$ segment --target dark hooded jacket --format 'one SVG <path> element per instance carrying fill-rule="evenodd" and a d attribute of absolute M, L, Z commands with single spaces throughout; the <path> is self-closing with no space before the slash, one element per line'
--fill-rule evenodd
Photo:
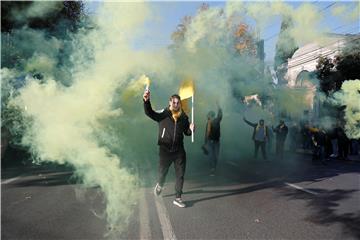
<path fill-rule="evenodd" d="M 169 152 L 176 152 L 183 149 L 183 135 L 191 136 L 191 131 L 189 128 L 190 123 L 189 122 L 188 117 L 183 111 L 179 117 L 176 122 L 173 118 L 169 107 L 168 107 L 160 111 L 154 111 L 151 106 L 150 100 L 148 101 L 144 101 L 144 110 L 146 115 L 155 121 L 159 123 L 158 141 L 158 145 L 164 149 Z"/>

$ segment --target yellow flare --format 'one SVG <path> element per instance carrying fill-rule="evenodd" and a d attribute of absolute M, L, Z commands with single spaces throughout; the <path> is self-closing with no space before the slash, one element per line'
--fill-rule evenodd
<path fill-rule="evenodd" d="M 187 114 L 190 114 L 191 109 L 191 105 L 189 103 L 190 98 L 185 99 L 181 100 L 181 107 L 183 111 Z"/>
<path fill-rule="evenodd" d="M 191 78 L 187 78 L 181 83 L 179 91 L 179 96 L 180 96 L 182 100 L 192 97 L 194 93 L 194 84 L 192 79 Z"/>
<path fill-rule="evenodd" d="M 144 83 L 146 87 L 146 89 L 149 89 L 150 84 L 150 80 L 146 75 L 142 75 L 140 78 L 143 83 L 144 81 Z"/>

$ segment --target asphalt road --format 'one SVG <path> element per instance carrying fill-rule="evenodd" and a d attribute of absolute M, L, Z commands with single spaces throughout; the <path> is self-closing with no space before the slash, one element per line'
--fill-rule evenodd
<path fill-rule="evenodd" d="M 325 165 L 311 163 L 308 155 L 287 156 L 284 161 L 271 160 L 273 161 L 233 160 L 221 161 L 215 177 L 209 176 L 207 167 L 204 162 L 188 165 L 183 198 L 187 205 L 184 209 L 172 205 L 174 182 L 173 169 L 170 170 L 167 183 L 161 197 L 154 197 L 153 192 L 154 174 L 145 167 L 139 170 L 144 177 L 139 201 L 134 209 L 127 231 L 114 238 L 119 239 L 297 239 L 360 239 L 360 161 L 348 162 L 333 161 Z M 82 186 L 73 179 L 71 170 L 62 168 L 31 167 L 26 169 L 2 169 L 2 218 L 1 239 L 104 239 L 104 235 L 107 231 L 105 221 L 96 215 L 105 208 L 96 188 L 83 191 Z"/>

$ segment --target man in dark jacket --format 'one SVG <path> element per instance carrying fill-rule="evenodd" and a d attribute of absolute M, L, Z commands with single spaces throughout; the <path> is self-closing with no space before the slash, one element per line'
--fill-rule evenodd
<path fill-rule="evenodd" d="M 215 113 L 214 111 L 210 111 L 207 116 L 208 120 L 207 121 L 205 133 L 205 144 L 206 148 L 208 151 L 208 158 L 209 156 L 211 171 L 209 175 L 214 176 L 218 160 L 220 144 L 219 139 L 220 141 L 220 123 L 222 119 L 222 110 L 219 106 L 218 108 L 218 112 L 216 117 L 215 118 Z"/>
<path fill-rule="evenodd" d="M 245 117 L 243 119 L 248 125 L 252 126 L 254 130 L 253 131 L 252 140 L 253 138 L 255 148 L 254 151 L 255 158 L 257 158 L 258 150 L 260 146 L 262 153 L 263 157 L 266 161 L 267 158 L 266 153 L 266 142 L 268 138 L 269 134 L 268 133 L 268 128 L 265 124 L 263 119 L 261 119 L 260 118 L 259 123 L 254 123 L 247 121 Z"/>
<path fill-rule="evenodd" d="M 283 159 L 284 147 L 285 142 L 288 132 L 288 128 L 283 120 L 280 120 L 279 125 L 274 128 L 272 126 L 272 128 L 276 135 L 276 155 L 281 159 Z"/>
<path fill-rule="evenodd" d="M 143 97 L 145 114 L 155 121 L 159 123 L 158 146 L 159 144 L 159 171 L 158 182 L 154 189 L 154 195 L 159 196 L 162 190 L 168 170 L 173 161 L 175 166 L 176 182 L 175 186 L 176 196 L 173 204 L 179 207 L 185 207 L 185 205 L 181 198 L 183 186 L 186 163 L 186 154 L 183 143 L 183 134 L 190 136 L 194 130 L 194 123 L 189 124 L 188 116 L 181 110 L 181 100 L 179 95 L 174 94 L 170 98 L 168 107 L 160 111 L 156 112 L 152 109 L 150 101 L 150 90 L 145 90 Z"/>
<path fill-rule="evenodd" d="M 320 128 L 312 128 L 314 129 L 312 132 L 312 137 L 311 137 L 314 149 L 313 150 L 313 155 L 312 160 L 313 162 L 317 160 L 321 162 L 322 164 L 326 164 L 325 161 L 324 157 L 325 151 L 324 152 L 325 148 L 326 136 L 327 138 L 326 133 L 323 127 L 318 127 Z"/>

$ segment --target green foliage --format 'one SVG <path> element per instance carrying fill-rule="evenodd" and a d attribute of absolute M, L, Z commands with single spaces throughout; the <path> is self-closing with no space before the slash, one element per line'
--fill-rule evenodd
<path fill-rule="evenodd" d="M 13 145 L 21 145 L 22 138 L 27 129 L 27 127 L 31 125 L 31 121 L 27 117 L 23 115 L 23 111 L 17 107 L 10 104 L 5 108 L 3 109 L 1 113 L 2 123 L 2 127 L 3 127 L 8 131 L 9 135 L 9 143 Z"/>
<path fill-rule="evenodd" d="M 20 109 L 11 104 L 11 100 L 18 94 L 18 90 L 25 84 L 26 76 L 30 76 L 40 79 L 48 77 L 53 77 L 59 81 L 63 81 L 70 74 L 67 66 L 71 63 L 70 56 L 72 45 L 63 43 L 71 38 L 72 33 L 76 32 L 85 16 L 84 3 L 79 1 L 4 1 L 1 4 L 1 73 L 2 77 L 1 86 L 1 123 L 2 129 L 9 136 L 7 137 L 11 145 L 19 145 L 27 126 L 32 122 L 23 115 L 24 109 Z"/>
<path fill-rule="evenodd" d="M 46 29 L 52 31 L 56 31 L 59 24 L 63 24 L 67 25 L 67 29 L 72 31 L 76 29 L 76 24 L 80 21 L 84 14 L 84 3 L 80 1 L 45 2 L 27 1 L 6 1 L 1 3 L 1 32 L 9 32 L 14 29 L 26 26 L 35 29 Z"/>
<path fill-rule="evenodd" d="M 358 36 L 356 39 L 350 40 L 346 47 L 343 49 L 340 55 L 336 57 L 335 64 L 336 62 L 336 68 L 346 80 L 351 80 L 360 79 L 360 40 Z"/>
<path fill-rule="evenodd" d="M 360 39 L 356 38 L 355 39 L 349 40 L 347 44 L 338 56 L 333 60 L 329 58 L 320 57 L 318 61 L 316 74 L 320 82 L 320 87 L 322 91 L 328 95 L 341 89 L 342 83 L 347 80 L 354 80 L 360 78 Z"/>
<path fill-rule="evenodd" d="M 343 80 L 338 78 L 337 79 L 338 74 L 336 74 L 335 66 L 332 60 L 332 59 L 325 57 L 320 57 L 317 64 L 316 69 L 317 69 L 316 74 L 320 82 L 320 88 L 327 96 L 331 93 L 340 89 Z"/>

